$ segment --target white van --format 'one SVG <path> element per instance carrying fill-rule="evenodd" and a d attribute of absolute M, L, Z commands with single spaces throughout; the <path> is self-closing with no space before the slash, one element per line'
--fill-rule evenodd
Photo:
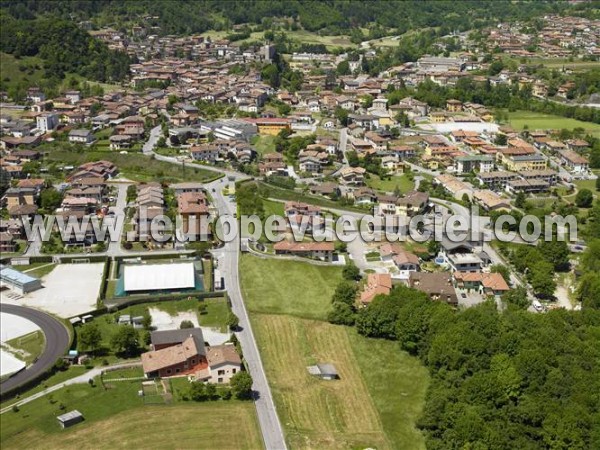
<path fill-rule="evenodd" d="M 533 300 L 532 304 L 535 310 L 539 312 L 542 312 L 544 309 L 543 305 L 537 300 Z"/>

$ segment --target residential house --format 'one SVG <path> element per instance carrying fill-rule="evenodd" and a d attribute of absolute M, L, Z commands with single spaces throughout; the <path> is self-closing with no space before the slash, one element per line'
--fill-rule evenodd
<path fill-rule="evenodd" d="M 197 241 L 206 241 L 211 237 L 211 231 L 209 221 L 209 216 L 208 201 L 206 195 L 202 192 L 181 192 L 177 197 L 178 209 L 178 213 L 182 218 L 182 232 L 191 239 Z"/>
<path fill-rule="evenodd" d="M 392 281 L 390 273 L 382 274 L 376 273 L 368 274 L 366 283 L 360 295 L 360 303 L 365 306 L 372 302 L 377 295 L 387 295 L 391 292 L 392 286 Z"/>
<path fill-rule="evenodd" d="M 559 152 L 561 164 L 571 172 L 574 173 L 584 173 L 589 171 L 589 161 L 587 158 L 572 150 L 564 150 Z"/>
<path fill-rule="evenodd" d="M 51 113 L 42 113 L 36 117 L 36 121 L 37 127 L 42 133 L 46 133 L 54 131 L 58 126 L 59 122 L 57 114 Z"/>
<path fill-rule="evenodd" d="M 339 175 L 339 180 L 341 185 L 348 186 L 360 186 L 364 185 L 364 175 L 367 171 L 361 167 L 345 167 L 340 170 Z"/>
<path fill-rule="evenodd" d="M 212 144 L 203 144 L 203 145 L 191 147 L 190 149 L 190 153 L 193 159 L 197 161 L 208 162 L 215 162 L 219 157 L 219 151 L 217 146 Z"/>
<path fill-rule="evenodd" d="M 500 273 L 464 272 L 455 272 L 453 275 L 455 287 L 465 290 L 468 292 L 473 291 L 483 295 L 500 296 L 510 290 L 510 288 Z"/>
<path fill-rule="evenodd" d="M 69 142 L 76 143 L 91 144 L 94 140 L 94 136 L 91 130 L 83 129 L 70 130 L 68 138 Z"/>
<path fill-rule="evenodd" d="M 504 199 L 494 192 L 490 190 L 475 190 L 473 194 L 473 200 L 483 207 L 487 211 L 494 211 L 502 209 L 510 210 L 510 203 L 508 199 Z"/>
<path fill-rule="evenodd" d="M 482 155 L 468 155 L 464 156 L 459 156 L 454 159 L 455 163 L 455 168 L 458 173 L 483 172 L 491 172 L 494 167 L 494 159 L 492 156 Z"/>
<path fill-rule="evenodd" d="M 273 247 L 276 255 L 290 255 L 304 257 L 332 262 L 333 258 L 334 246 L 333 242 L 291 242 L 284 240 L 274 244 Z"/>
<path fill-rule="evenodd" d="M 455 306 L 458 305 L 458 300 L 454 286 L 452 282 L 452 276 L 446 272 L 436 272 L 432 273 L 424 272 L 411 272 L 408 281 L 409 286 L 425 293 L 433 300 L 438 301 L 444 301 L 451 305 Z"/>
<path fill-rule="evenodd" d="M 208 367 L 206 351 L 204 341 L 195 333 L 189 333 L 188 337 L 179 343 L 156 350 L 142 353 L 141 357 L 144 374 L 148 378 L 192 375 L 196 372 Z"/>

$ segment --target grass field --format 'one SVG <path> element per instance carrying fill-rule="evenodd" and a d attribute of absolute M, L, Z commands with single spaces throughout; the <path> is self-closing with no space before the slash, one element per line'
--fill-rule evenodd
<path fill-rule="evenodd" d="M 583 70 L 596 68 L 600 68 L 600 62 L 596 61 L 587 61 L 577 60 L 569 61 L 568 58 L 526 58 L 526 64 L 531 65 L 543 65 L 549 68 L 569 68 L 575 70 Z M 504 59 L 509 60 L 515 60 L 517 63 L 521 64 L 521 59 L 516 57 L 511 57 L 507 55 Z"/>
<path fill-rule="evenodd" d="M 41 355 L 46 345 L 44 333 L 38 330 L 21 337 L 10 340 L 5 343 L 20 352 L 14 355 L 23 361 L 28 365 L 32 363 L 34 359 Z"/>
<path fill-rule="evenodd" d="M 25 90 L 30 86 L 37 85 L 44 77 L 43 63 L 41 59 L 36 57 L 23 57 L 17 60 L 14 56 L 4 53 L 0 53 L 0 78 L 4 90 L 8 90 L 20 84 Z"/>
<path fill-rule="evenodd" d="M 368 339 L 358 335 L 353 328 L 337 326 L 322 321 L 330 307 L 330 298 L 341 277 L 341 268 L 316 266 L 300 262 L 258 258 L 244 254 L 239 262 L 243 295 L 250 313 L 252 325 L 290 448 L 394 448 L 419 449 L 424 448 L 423 438 L 415 425 L 423 404 L 428 381 L 427 371 L 418 360 L 399 350 L 396 342 Z M 332 362 L 340 374 L 340 380 L 330 382 L 318 380 L 307 373 L 306 366 L 321 362 Z"/>
<path fill-rule="evenodd" d="M 286 31 L 287 37 L 300 43 L 317 44 L 322 44 L 329 48 L 340 47 L 355 47 L 356 45 L 351 42 L 348 36 L 322 36 L 316 33 L 299 29 L 300 30 Z M 223 39 L 231 32 L 227 31 L 216 31 L 212 30 L 201 34 L 204 36 L 209 36 L 213 39 Z M 250 41 L 263 40 L 264 36 L 264 32 L 253 32 L 248 39 L 237 41 L 233 44 L 239 44 Z"/>
<path fill-rule="evenodd" d="M 370 447 L 377 448 L 388 447 L 379 417 L 355 361 L 353 352 L 345 328 L 318 321 L 313 321 L 282 315 L 260 315 L 253 316 L 253 328 L 257 337 L 261 354 L 273 391 L 282 423 L 287 431 L 287 438 L 290 448 L 359 448 Z M 340 374 L 340 380 L 330 382 L 318 380 L 307 373 L 306 366 L 319 362 L 332 362 Z"/>
<path fill-rule="evenodd" d="M 267 153 L 271 153 L 275 151 L 275 136 L 261 135 L 252 138 L 251 144 L 259 155 L 263 155 Z"/>
<path fill-rule="evenodd" d="M 411 181 L 406 174 L 392 176 L 390 179 L 384 180 L 380 179 L 377 175 L 370 174 L 367 184 L 371 188 L 387 192 L 393 192 L 397 186 L 402 194 L 404 194 L 414 189 L 414 181 Z"/>
<path fill-rule="evenodd" d="M 284 216 L 284 203 L 268 200 L 263 200 L 263 205 L 265 212 L 266 217 L 273 215 Z"/>
<path fill-rule="evenodd" d="M 523 130 L 527 124 L 529 130 L 542 129 L 553 129 L 557 130 L 564 129 L 572 129 L 580 127 L 597 137 L 600 137 L 600 125 L 589 122 L 585 122 L 574 119 L 534 112 L 524 111 L 516 111 L 514 112 L 508 112 L 510 126 L 518 130 Z"/>
<path fill-rule="evenodd" d="M 325 266 L 318 266 L 307 263 L 287 260 L 263 259 L 248 255 L 243 255 L 240 260 L 240 268 L 242 291 L 247 306 L 250 312 L 277 314 L 289 314 L 312 319 L 324 319 L 330 307 L 330 300 L 337 284 L 341 279 L 341 267 Z"/>
<path fill-rule="evenodd" d="M 423 436 L 415 426 L 415 419 L 421 414 L 429 381 L 429 375 L 427 369 L 415 358 L 410 356 L 405 352 L 398 351 L 398 343 L 379 339 L 371 339 L 361 336 L 354 330 L 348 329 L 349 341 L 362 375 L 372 399 L 379 414 L 385 432 L 393 447 L 398 448 L 425 449 L 425 444 Z"/>
<path fill-rule="evenodd" d="M 206 182 L 217 178 L 221 175 L 212 171 L 197 168 L 187 167 L 184 169 L 180 166 L 156 160 L 141 154 L 122 154 L 115 152 L 103 152 L 87 151 L 84 153 L 60 150 L 50 150 L 45 161 L 53 162 L 62 165 L 72 165 L 76 166 L 90 161 L 105 160 L 111 161 L 118 166 L 120 173 L 125 177 L 137 181 L 150 181 L 169 182 L 192 181 Z"/>
<path fill-rule="evenodd" d="M 164 448 L 169 447 L 190 448 L 225 449 L 235 448 L 252 449 L 261 448 L 262 444 L 253 404 L 234 401 L 143 406 L 143 400 L 136 394 L 141 386 L 139 382 L 114 382 L 108 391 L 99 386 L 93 388 L 86 384 L 74 385 L 56 392 L 50 404 L 48 396 L 22 406 L 18 413 L 9 412 L 0 416 L 1 429 L 0 440 L 3 449 L 22 448 L 24 441 L 31 448 L 44 448 L 53 449 L 76 448 L 104 449 L 129 447 L 134 448 Z M 73 409 L 79 410 L 85 418 L 85 422 L 63 431 L 56 420 L 56 415 Z M 62 412 L 58 408 L 61 403 L 66 407 Z"/>
<path fill-rule="evenodd" d="M 13 266 L 14 269 L 19 271 L 25 273 L 30 276 L 40 278 L 50 273 L 56 266 L 56 264 L 50 263 L 35 263 L 28 265 L 21 265 Z"/>

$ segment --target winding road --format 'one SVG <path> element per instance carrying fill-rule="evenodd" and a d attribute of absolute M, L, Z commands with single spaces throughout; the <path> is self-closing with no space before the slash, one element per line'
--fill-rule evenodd
<path fill-rule="evenodd" d="M 0 312 L 16 315 L 31 321 L 40 327 L 45 336 L 46 345 L 43 352 L 31 366 L 17 373 L 6 380 L 0 386 L 0 396 L 9 392 L 25 383 L 34 379 L 49 369 L 59 358 L 65 354 L 70 342 L 70 337 L 67 328 L 59 321 L 46 313 L 33 309 L 20 306 L 2 303 L 0 306 Z"/>

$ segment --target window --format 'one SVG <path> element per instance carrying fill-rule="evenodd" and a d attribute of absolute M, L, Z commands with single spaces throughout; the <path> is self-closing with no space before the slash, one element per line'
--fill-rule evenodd
<path fill-rule="evenodd" d="M 191 361 L 191 365 L 192 363 L 193 365 L 196 363 L 195 359 L 192 359 Z"/>
<path fill-rule="evenodd" d="M 180 372 L 180 370 L 178 367 L 175 372 L 178 373 Z"/>
<path fill-rule="evenodd" d="M 167 369 L 166 372 L 167 374 L 171 374 L 171 369 Z"/>
<path fill-rule="evenodd" d="M 222 383 L 223 382 L 223 378 L 218 378 L 218 383 Z"/>
<path fill-rule="evenodd" d="M 232 371 L 233 374 L 237 373 L 236 372 L 236 368 L 233 368 Z"/>
<path fill-rule="evenodd" d="M 223 375 L 225 374 L 225 370 L 218 370 L 218 375 Z"/>

